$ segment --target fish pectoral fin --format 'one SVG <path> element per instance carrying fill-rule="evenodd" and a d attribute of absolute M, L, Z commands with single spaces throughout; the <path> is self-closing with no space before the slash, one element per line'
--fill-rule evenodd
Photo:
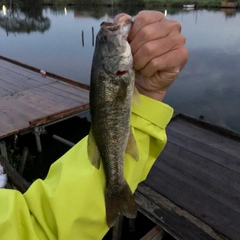
<path fill-rule="evenodd" d="M 134 85 L 132 99 L 132 103 L 138 106 L 139 108 L 141 105 L 141 103 L 140 94 L 135 86 Z"/>
<path fill-rule="evenodd" d="M 98 170 L 100 167 L 100 154 L 97 146 L 96 143 L 92 130 L 92 128 L 90 128 L 90 130 L 88 138 L 88 148 L 87 146 L 88 156 L 90 161 L 92 165 L 96 167 Z"/>
<path fill-rule="evenodd" d="M 137 214 L 137 206 L 133 195 L 129 186 L 125 180 L 124 180 L 122 184 L 119 186 L 107 186 L 105 193 L 106 216 L 107 224 L 109 228 L 114 226 L 119 215 L 121 214 L 127 217 L 128 218 L 132 219 L 136 218 Z"/>
<path fill-rule="evenodd" d="M 125 152 L 131 156 L 137 161 L 139 160 L 139 152 L 138 150 L 136 141 L 131 129 L 130 127 L 130 131 L 127 147 Z"/>

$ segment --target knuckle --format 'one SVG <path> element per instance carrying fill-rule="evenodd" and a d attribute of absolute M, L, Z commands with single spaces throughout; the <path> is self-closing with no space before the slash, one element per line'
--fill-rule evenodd
<path fill-rule="evenodd" d="M 151 56 L 154 50 L 154 45 L 150 42 L 146 42 L 142 47 L 142 52 L 143 56 Z"/>
<path fill-rule="evenodd" d="M 139 38 L 143 40 L 141 41 L 147 41 L 147 40 L 150 35 L 148 26 L 144 26 L 144 28 L 143 26 L 139 32 Z"/>
<path fill-rule="evenodd" d="M 181 28 L 182 28 L 181 24 L 178 22 L 173 20 L 173 28 L 177 29 L 180 33 L 181 32 Z"/>

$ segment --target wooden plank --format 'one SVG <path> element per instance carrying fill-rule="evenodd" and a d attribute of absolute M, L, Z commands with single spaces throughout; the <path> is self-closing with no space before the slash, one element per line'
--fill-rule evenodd
<path fill-rule="evenodd" d="M 0 88 L 0 97 L 5 96 L 11 93 L 10 91 L 6 90 L 7 89 Z M 0 81 L 0 83 L 1 83 L 1 82 Z"/>
<path fill-rule="evenodd" d="M 140 183 L 135 194 L 135 198 L 138 205 L 138 210 L 154 222 L 163 228 L 167 232 L 175 238 L 178 239 L 193 240 L 229 240 L 229 238 L 225 236 L 190 213 L 177 205 L 171 201 L 167 198 L 153 190 L 143 183 Z"/>
<path fill-rule="evenodd" d="M 88 102 L 89 98 L 89 91 L 84 89 L 81 89 L 80 91 L 79 87 L 74 86 L 67 84 L 63 82 L 55 82 L 48 85 L 59 90 L 63 91 L 72 95 L 72 94 L 77 96 L 81 96 L 81 98 L 86 99 Z"/>
<path fill-rule="evenodd" d="M 175 170 L 173 165 L 172 169 L 163 162 L 160 170 L 155 167 L 151 170 L 146 181 L 146 184 L 156 191 L 167 197 L 169 199 L 206 223 L 210 226 L 232 239 L 237 239 L 240 234 L 240 229 L 236 224 L 240 222 L 240 214 L 233 210 L 227 207 L 223 204 L 213 199 L 207 194 L 205 190 L 199 189 L 199 186 L 190 182 L 195 180 L 186 176 L 184 172 L 182 174 Z"/>
<path fill-rule="evenodd" d="M 19 71 L 20 68 L 25 70 L 25 72 L 34 73 L 35 73 L 39 74 L 41 70 L 36 68 L 25 64 L 8 58 L 1 56 L 0 57 L 0 65 L 5 64 L 5 67 L 7 63 L 9 67 L 7 68 L 12 69 L 12 67 L 16 68 Z M 57 75 L 49 72 L 47 72 L 47 76 L 51 78 L 59 80 L 63 82 L 65 82 L 71 85 L 77 86 L 83 89 L 89 90 L 89 85 L 84 84 L 80 82 L 77 82 L 73 80 Z"/>
<path fill-rule="evenodd" d="M 84 111 L 88 110 L 89 109 L 89 105 L 87 104 L 83 105 L 81 105 L 73 108 L 64 110 L 57 113 L 51 114 L 47 116 L 44 116 L 40 118 L 29 121 L 29 123 L 32 127 L 33 126 L 41 124 L 45 124 L 46 122 L 50 122 L 55 120 L 58 119 L 64 118 L 68 116 L 73 116 L 79 114 Z"/>
<path fill-rule="evenodd" d="M 7 122 L 3 121 L 3 117 L 5 117 L 5 113 L 0 110 L 0 138 L 9 132 L 11 132 L 15 131 L 15 128 Z"/>
<path fill-rule="evenodd" d="M 143 236 L 140 240 L 160 240 L 165 236 L 165 232 L 162 228 L 157 225 L 158 226 L 156 226 L 150 230 L 147 234 Z"/>
<path fill-rule="evenodd" d="M 40 116 L 44 114 L 44 112 L 37 109 L 33 107 L 19 101 L 16 99 L 12 98 L 8 96 L 6 98 L 2 99 L 1 100 L 0 105 L 0 109 L 6 113 L 8 115 L 10 115 L 14 117 L 15 111 L 16 113 L 20 112 L 23 117 L 22 118 L 26 121 L 26 125 L 28 123 L 28 119 L 36 118 L 36 116 Z M 16 120 L 19 121 L 19 120 L 20 119 Z"/>
<path fill-rule="evenodd" d="M 28 90 L 25 91 L 23 91 L 22 94 L 17 97 L 16 100 L 20 102 L 27 107 L 35 109 L 36 111 L 40 111 L 41 112 L 43 116 L 47 114 L 51 114 L 52 113 L 61 111 L 65 109 L 66 109 L 66 105 L 57 103 L 58 102 L 52 101 L 41 96 L 42 95 L 35 94 Z M 40 117 L 37 113 L 34 118 Z"/>
<path fill-rule="evenodd" d="M 78 101 L 71 99 L 68 98 L 63 96 L 54 94 L 51 92 L 47 90 L 40 88 L 34 88 L 29 90 L 31 91 L 31 92 L 39 95 L 49 100 L 54 101 L 57 103 L 61 104 L 65 104 L 67 107 L 71 107 L 79 105 L 86 103 L 86 100 L 82 99 L 83 100 Z"/>
<path fill-rule="evenodd" d="M 161 155 L 161 161 L 157 161 L 155 167 L 158 169 L 165 169 L 169 172 L 178 176 L 186 181 L 188 185 L 193 187 L 204 192 L 213 199 L 213 201 L 219 202 L 228 208 L 240 213 L 240 206 L 238 196 L 240 196 L 240 174 L 236 173 L 224 168 L 217 164 L 212 163 L 205 159 L 198 156 L 193 153 L 185 151 L 182 151 L 180 155 L 175 155 L 182 150 L 177 146 L 170 147 L 168 145 L 168 151 L 164 151 Z"/>
<path fill-rule="evenodd" d="M 1 122 L 6 123 L 11 126 L 12 126 L 14 130 L 21 129 L 23 128 L 24 129 L 29 126 L 27 116 L 22 112 L 20 110 L 13 106 L 7 107 L 0 102 L 0 109 L 1 115 L 0 113 L 1 121 Z"/>
<path fill-rule="evenodd" d="M 42 89 L 58 96 L 61 96 L 65 98 L 79 102 L 83 101 L 86 102 L 87 100 L 83 98 L 80 94 L 78 95 L 73 94 L 69 94 L 69 92 L 64 92 L 66 91 L 58 89 L 54 87 L 53 88 L 51 84 L 47 85 L 40 86 L 41 90 Z"/>
<path fill-rule="evenodd" d="M 47 78 L 42 77 L 39 70 L 33 67 L 0 56 L 0 70 L 1 74 L 0 79 L 0 96 L 2 96 L 0 100 L 0 117 L 1 121 L 0 132 L 0 138 L 16 133 L 27 130 L 35 124 L 44 124 L 68 117 L 80 113 L 88 108 L 88 92 L 89 86 L 49 73 Z M 31 126 L 29 125 L 29 121 L 34 124 Z"/>
<path fill-rule="evenodd" d="M 3 80 L 3 78 L 2 80 L 0 75 L 0 83 L 1 89 L 4 89 L 9 91 L 9 93 L 13 93 L 18 92 L 22 90 L 23 89 L 19 87 L 14 85 L 15 84 L 9 83 L 8 82 Z"/>
<path fill-rule="evenodd" d="M 225 152 L 236 157 L 240 157 L 240 141 L 234 140 L 225 136 L 221 134 L 217 134 L 216 132 L 212 132 L 211 129 L 207 129 L 203 127 L 200 127 L 187 121 L 184 119 L 180 118 L 176 118 L 168 127 L 169 128 L 173 131 L 188 137 L 194 140 L 205 144 L 211 146 L 211 147 Z"/>
<path fill-rule="evenodd" d="M 26 68 L 18 66 L 18 65 L 10 63 L 11 62 L 5 61 L 0 60 L 0 67 L 1 71 L 10 72 L 14 75 L 20 75 L 20 76 L 29 78 L 40 83 L 49 83 L 57 80 L 55 79 L 50 77 L 46 77 L 46 78 L 41 75 L 40 70 L 36 71 L 32 71 Z"/>
<path fill-rule="evenodd" d="M 25 70 L 20 68 L 14 71 L 14 67 L 15 68 L 13 65 L 13 69 L 9 70 L 10 69 L 6 69 L 1 66 L 0 70 L 1 74 L 1 79 L 3 79 L 8 82 L 20 87 L 22 87 L 25 89 L 31 87 L 36 87 L 36 86 L 48 84 L 57 80 L 53 79 L 54 78 L 45 78 L 40 75 L 40 72 L 39 75 L 35 73 L 34 74 Z"/>
<path fill-rule="evenodd" d="M 168 137 L 168 141 L 180 146 L 183 148 L 195 153 L 208 159 L 215 162 L 215 163 L 220 164 L 227 168 L 231 169 L 233 171 L 240 173 L 240 169 L 239 158 L 234 156 L 231 156 L 231 158 L 227 157 L 230 155 L 223 151 L 219 150 L 208 145 L 204 143 L 196 141 L 192 141 L 192 139 L 187 136 L 180 134 L 176 131 L 172 131 L 171 128 L 168 128 L 167 133 Z M 223 147 L 224 149 L 224 144 Z"/>

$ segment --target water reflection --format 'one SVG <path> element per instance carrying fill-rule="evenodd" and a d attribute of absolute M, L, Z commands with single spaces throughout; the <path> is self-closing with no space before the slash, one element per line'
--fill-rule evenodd
<path fill-rule="evenodd" d="M 41 9 L 23 8 L 16 6 L 10 1 L 10 4 L 8 8 L 4 5 L 2 7 L 2 12 L 0 12 L 0 27 L 4 29 L 5 29 L 7 36 L 10 32 L 15 34 L 20 33 L 28 33 L 28 34 L 35 31 L 44 32 L 50 28 L 50 22 L 49 18 L 45 17 L 43 17 Z"/>
<path fill-rule="evenodd" d="M 239 27 L 240 17 L 239 10 L 218 9 L 214 10 L 198 10 L 184 11 L 180 9 L 159 9 L 167 14 L 167 18 L 179 21 L 182 25 L 182 31 L 187 39 L 186 44 L 189 50 L 189 61 L 180 74 L 178 79 L 171 87 L 165 99 L 166 102 L 173 106 L 175 110 L 196 117 L 203 116 L 206 121 L 226 127 L 240 133 L 240 86 L 239 82 L 240 70 L 239 66 L 240 58 L 240 31 Z M 111 21 L 115 15 L 121 12 L 126 12 L 134 17 L 141 8 L 85 7 L 77 5 L 75 6 L 43 6 L 29 9 L 25 5 L 15 9 L 10 19 L 9 6 L 6 6 L 6 15 L 1 10 L 0 17 L 0 31 L 2 47 L 0 49 L 0 55 L 5 56 L 47 71 L 89 84 L 92 58 L 94 48 L 93 43 L 101 21 Z M 2 23 L 7 20 L 14 23 L 12 28 L 8 28 Z M 26 19 L 27 25 L 16 24 Z M 6 32 L 10 33 L 10 29 L 16 34 L 1 34 Z"/>

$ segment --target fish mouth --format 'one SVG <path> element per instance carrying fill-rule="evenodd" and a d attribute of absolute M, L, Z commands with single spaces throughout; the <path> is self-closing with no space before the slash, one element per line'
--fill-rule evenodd
<path fill-rule="evenodd" d="M 106 22 L 102 22 L 100 26 L 106 31 L 109 33 L 107 34 L 115 35 L 119 34 L 123 36 L 125 40 L 126 39 L 127 39 L 129 33 L 133 24 L 133 21 L 129 19 L 127 19 L 123 22 L 121 22 L 117 24 L 116 23 Z"/>

